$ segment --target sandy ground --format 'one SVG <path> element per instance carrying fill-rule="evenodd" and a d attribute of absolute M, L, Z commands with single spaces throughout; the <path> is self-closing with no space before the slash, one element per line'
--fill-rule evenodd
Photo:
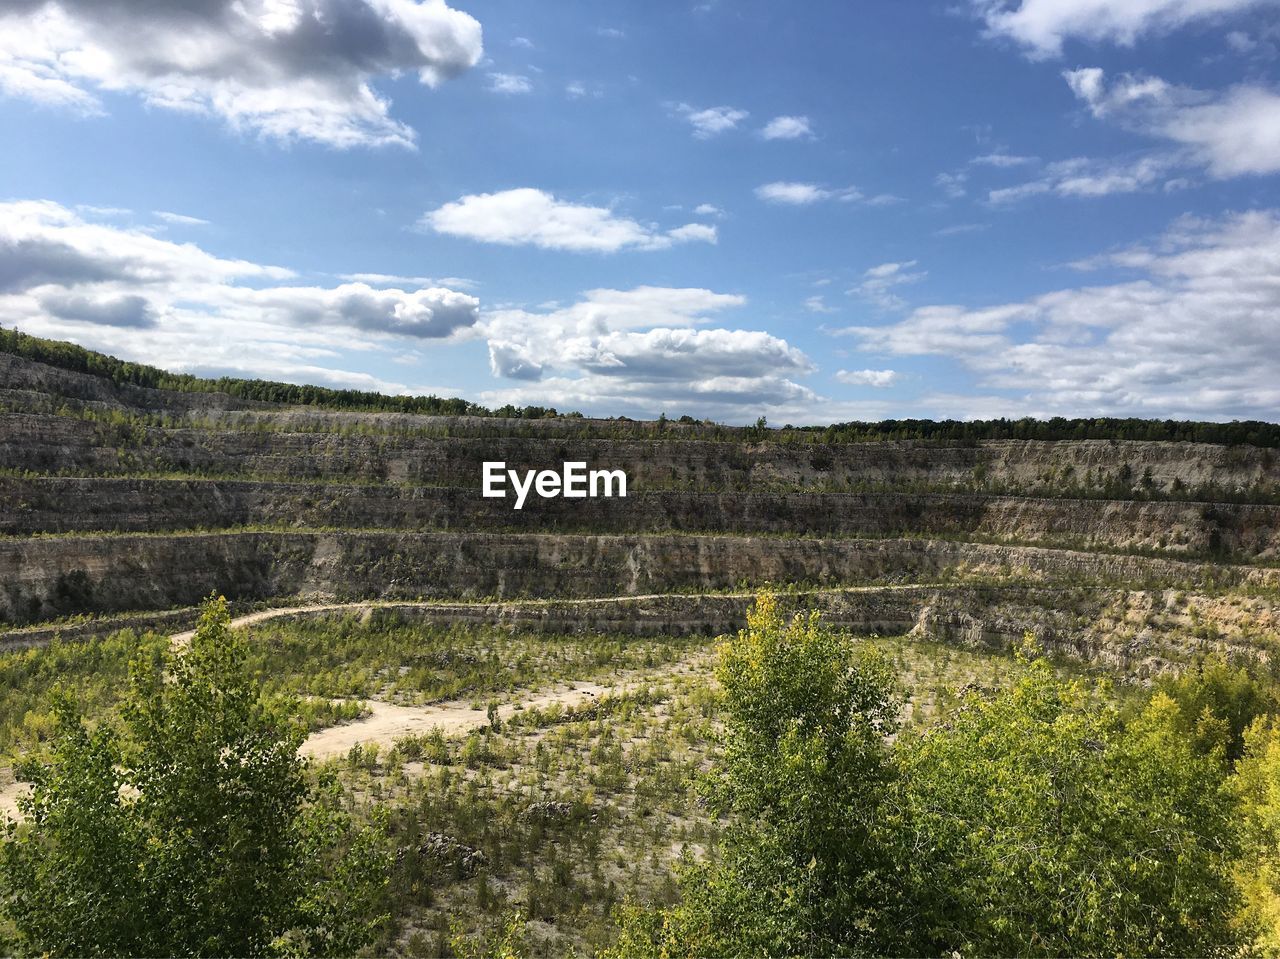
<path fill-rule="evenodd" d="M 407 707 L 366 699 L 362 704 L 371 711 L 367 717 L 349 723 L 325 728 L 311 735 L 301 747 L 301 755 L 321 759 L 342 755 L 358 744 L 388 746 L 407 736 L 425 734 L 436 728 L 447 737 L 460 735 L 488 725 L 487 710 L 471 708 L 470 702 L 456 701 L 421 707 Z M 536 695 L 518 701 L 520 706 L 545 708 L 556 703 L 569 707 L 576 707 L 596 699 L 605 693 L 621 691 L 621 687 L 607 687 L 592 683 L 578 683 L 548 694 Z M 498 707 L 498 717 L 505 721 L 517 713 L 516 704 L 510 703 Z"/>
<path fill-rule="evenodd" d="M 363 704 L 370 714 L 359 720 L 323 729 L 311 735 L 300 748 L 301 755 L 316 759 L 325 759 L 346 754 L 353 746 L 374 744 L 387 748 L 406 736 L 425 734 L 436 728 L 445 736 L 457 736 L 488 725 L 487 710 L 473 708 L 469 699 L 417 707 L 401 706 L 374 700 L 363 700 Z M 628 677 L 631 681 L 608 686 L 587 682 L 563 685 L 551 692 L 529 695 L 500 706 L 497 714 L 504 722 L 517 712 L 517 708 L 547 707 L 557 703 L 574 708 L 608 693 L 620 693 L 662 677 L 657 673 L 643 678 Z M 410 602 L 367 602 L 280 607 L 258 611 L 234 618 L 230 627 L 240 628 L 276 618 L 324 612 L 368 610 L 381 607 L 427 606 L 431 604 Z M 18 799 L 29 791 L 29 784 L 6 781 L 0 788 L 0 821 L 7 817 L 18 817 Z M 185 646 L 194 635 L 194 630 L 171 635 L 170 640 L 175 647 Z M 577 601 L 586 604 L 617 601 L 611 597 Z M 629 600 L 659 597 L 627 596 Z M 0 770 L 0 775 L 8 780 L 8 770 Z"/>
<path fill-rule="evenodd" d="M 311 735 L 299 750 L 304 757 L 322 760 L 344 755 L 354 746 L 375 744 L 383 749 L 406 737 L 424 734 L 436 728 L 447 737 L 456 737 L 489 724 L 487 710 L 472 708 L 470 701 L 452 701 L 429 706 L 411 707 L 395 705 L 375 700 L 363 700 L 363 704 L 370 714 L 359 720 L 323 729 Z M 517 700 L 522 708 L 545 708 L 559 702 L 566 707 L 576 707 L 592 701 L 607 693 L 624 691 L 624 686 L 604 686 L 593 683 L 576 683 L 554 691 Z M 0 822 L 6 817 L 18 818 L 18 799 L 29 791 L 29 784 L 11 783 L 0 788 Z M 505 721 L 517 713 L 516 702 L 498 707 L 498 717 Z"/>
<path fill-rule="evenodd" d="M 262 610 L 233 618 L 229 625 L 234 629 L 277 618 L 323 612 L 342 611 L 370 611 L 375 609 L 424 608 L 435 606 L 488 606 L 492 605 L 513 606 L 537 606 L 548 601 L 537 599 L 486 601 L 471 603 L 464 601 L 445 601 L 433 602 L 406 600 L 391 600 L 344 603 L 332 603 L 279 607 Z M 666 599 L 675 596 L 684 597 L 689 594 L 657 593 L 557 600 L 557 604 L 585 606 Z M 815 593 L 850 593 L 927 588 L 935 584 L 923 583 L 841 587 L 827 590 L 819 589 L 803 590 L 795 595 L 805 595 Z M 194 635 L 194 629 L 171 635 L 170 640 L 176 646 L 186 645 Z M 758 591 L 715 594 L 727 598 L 750 599 L 755 597 Z"/>
<path fill-rule="evenodd" d="M 240 616 L 231 620 L 230 627 L 236 629 L 264 621 L 285 616 L 340 610 L 366 610 L 380 604 L 372 603 L 356 603 L 352 604 L 317 604 L 301 606 L 272 608 Z M 176 647 L 183 647 L 194 637 L 195 631 L 191 630 L 170 635 L 170 642 Z M 412 603 L 401 603 L 396 605 L 420 605 Z"/>
<path fill-rule="evenodd" d="M 30 784 L 14 782 L 0 788 L 0 823 L 9 818 L 19 819 L 18 799 L 30 792 Z"/>

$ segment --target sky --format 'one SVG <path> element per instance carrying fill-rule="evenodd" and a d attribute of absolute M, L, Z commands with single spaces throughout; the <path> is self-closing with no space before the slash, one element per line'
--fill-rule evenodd
<path fill-rule="evenodd" d="M 723 422 L 823 423 L 896 417 L 1122 416 L 1280 420 L 1280 0 L 636 0 L 448 0 L 0 0 L 0 324 L 182 372 L 255 377 L 638 417 L 691 415 Z"/>

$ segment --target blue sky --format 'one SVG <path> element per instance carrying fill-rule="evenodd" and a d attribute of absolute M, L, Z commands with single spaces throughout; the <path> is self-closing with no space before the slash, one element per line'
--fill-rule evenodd
<path fill-rule="evenodd" d="M 1280 6 L 1273 0 L 889 0 L 870 2 L 461 3 L 403 0 L 0 0 L 0 323 L 179 370 L 463 396 L 491 405 L 537 403 L 602 415 L 694 414 L 719 420 L 812 423 L 893 416 L 1120 415 L 1223 419 L 1280 417 L 1280 84 Z"/>

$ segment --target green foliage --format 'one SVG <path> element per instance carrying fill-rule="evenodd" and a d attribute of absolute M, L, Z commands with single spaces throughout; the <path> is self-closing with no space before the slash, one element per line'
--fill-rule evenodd
<path fill-rule="evenodd" d="M 454 953 L 460 959 L 523 959 L 527 954 L 524 938 L 525 921 L 520 912 L 516 911 L 508 916 L 497 941 L 485 946 L 475 940 L 460 929 L 455 932 L 450 942 Z"/>
<path fill-rule="evenodd" d="M 1174 677 L 1161 678 L 1160 688 L 1177 703 L 1181 728 L 1206 751 L 1220 745 L 1225 748 L 1228 759 L 1237 761 L 1244 752 L 1244 735 L 1247 728 L 1260 716 L 1280 710 L 1274 683 L 1257 675 L 1257 667 L 1231 663 L 1223 654 L 1215 652 L 1202 657 Z"/>
<path fill-rule="evenodd" d="M 164 637 L 151 633 L 140 635 L 131 630 L 123 630 L 107 636 L 67 642 L 56 638 L 44 647 L 12 651 L 0 656 L 0 751 L 35 748 L 52 737 L 58 727 L 53 690 L 60 686 L 74 701 L 81 712 L 91 716 L 100 714 L 116 703 L 127 681 L 129 663 L 137 657 L 158 655 L 168 641 Z"/>
<path fill-rule="evenodd" d="M 718 673 L 725 697 L 728 735 L 709 795 L 729 820 L 720 862 L 682 866 L 679 905 L 658 911 L 630 906 L 620 911 L 620 937 L 609 957 L 974 954 L 979 955 L 1235 955 L 1245 936 L 1236 877 L 1239 849 L 1223 739 L 1213 746 L 1187 735 L 1179 703 L 1160 692 L 1130 721 L 1124 721 L 1106 686 L 1062 680 L 1032 650 L 1020 658 L 1012 685 L 993 693 L 969 692 L 943 722 L 920 732 L 895 732 L 898 706 L 892 669 L 830 632 L 813 616 L 783 621 L 771 596 L 761 596 L 744 632 L 723 648 Z"/>
<path fill-rule="evenodd" d="M 1256 720 L 1245 733 L 1243 754 L 1229 785 L 1239 804 L 1243 855 L 1236 874 L 1246 901 L 1238 923 L 1243 934 L 1256 936 L 1255 945 L 1258 955 L 1280 956 L 1280 723 L 1273 717 Z"/>
<path fill-rule="evenodd" d="M 548 681 L 567 679 L 583 681 L 596 675 L 671 662 L 702 641 L 695 638 L 638 638 L 597 634 L 531 637 L 493 626 L 437 626 L 381 612 L 365 621 L 356 616 L 322 617 L 265 623 L 255 628 L 256 641 L 248 652 L 250 668 L 271 692 L 324 699 L 377 696 L 400 704 L 421 704 L 471 696 L 485 704 L 490 697 Z"/>
<path fill-rule="evenodd" d="M 302 732 L 287 721 L 288 705 L 264 701 L 245 668 L 247 644 L 229 630 L 226 602 L 220 599 L 208 602 L 188 649 L 135 659 L 120 732 L 105 724 L 89 730 L 68 698 L 56 699 L 57 731 L 48 757 L 22 770 L 33 783 L 32 796 L 20 802 L 25 824 L 9 823 L 0 863 L 0 901 L 19 934 L 17 950 L 61 955 L 179 955 L 348 954 L 371 939 L 383 921 L 378 909 L 389 866 L 379 827 L 358 831 L 343 811 L 333 785 L 311 786 L 298 750 Z"/>
<path fill-rule="evenodd" d="M 985 440 L 1108 440 L 1194 442 L 1274 448 L 1280 446 L 1280 425 L 1258 421 L 1236 421 L 1224 423 L 1108 417 L 1074 418 L 1053 417 L 1046 420 L 1025 417 L 1017 419 L 974 420 L 970 421 L 911 419 L 835 424 L 828 427 L 807 427 L 800 430 L 822 431 L 831 442 L 851 442 L 881 439 L 977 442 Z"/>
<path fill-rule="evenodd" d="M 727 731 L 722 765 L 708 787 L 715 807 L 732 817 L 721 863 L 684 868 L 682 904 L 645 929 L 645 918 L 635 916 L 624 931 L 618 955 L 629 955 L 627 943 L 650 942 L 665 952 L 703 956 L 838 954 L 862 949 L 870 939 L 889 891 L 885 886 L 888 866 L 872 838 L 890 774 L 886 737 L 896 729 L 899 706 L 892 669 L 874 649 L 857 647 L 828 629 L 816 615 L 784 619 L 771 595 L 763 595 L 749 616 L 747 629 L 722 649 L 717 675 L 724 690 Z"/>
<path fill-rule="evenodd" d="M 899 749 L 900 778 L 885 841 L 895 847 L 910 908 L 903 911 L 896 951 L 926 954 L 955 950 L 964 954 L 1075 955 L 1230 955 L 1237 941 L 1229 922 L 1238 905 L 1231 870 L 1235 848 L 1231 803 L 1223 796 L 1221 751 L 1206 755 L 1181 732 L 1176 703 L 1160 693 L 1130 724 L 1122 724 L 1115 708 L 1083 683 L 1058 681 L 1043 659 L 1027 663 L 1013 688 L 989 698 L 971 694 L 947 724 Z"/>

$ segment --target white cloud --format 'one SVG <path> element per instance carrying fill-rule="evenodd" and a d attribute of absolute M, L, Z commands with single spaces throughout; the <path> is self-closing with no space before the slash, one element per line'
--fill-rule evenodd
<path fill-rule="evenodd" d="M 917 264 L 916 260 L 898 262 L 888 262 L 870 268 L 865 271 L 861 282 L 855 287 L 847 291 L 851 295 L 857 295 L 872 302 L 881 309 L 901 309 L 906 302 L 894 292 L 896 288 L 918 282 L 927 275 L 926 271 L 911 271 Z"/>
<path fill-rule="evenodd" d="M 717 226 L 705 224 L 691 223 L 668 231 L 665 235 L 672 241 L 677 243 L 695 241 L 705 242 L 714 244 L 718 242 Z"/>
<path fill-rule="evenodd" d="M 1280 400 L 1280 289 L 1280 211 L 1253 211 L 1212 220 L 1186 219 L 1178 221 L 1152 245 L 1131 248 L 1083 263 L 1135 271 L 1135 278 L 1124 282 L 1062 289 L 1022 301 L 975 309 L 954 305 L 924 306 L 897 323 L 847 328 L 864 349 L 898 355 L 941 355 L 959 362 L 977 375 L 979 389 L 1017 391 L 1016 405 L 1025 411 L 1067 415 L 1117 415 L 1274 419 Z"/>
<path fill-rule="evenodd" d="M 476 65 L 482 53 L 481 24 L 439 0 L 208 0 L 197 3 L 159 3 L 152 0 L 9 0 L 0 7 L 0 87 L 4 92 L 89 113 L 102 112 L 97 91 L 134 93 L 151 107 L 218 116 L 234 128 L 285 141 L 309 140 L 337 147 L 414 144 L 414 131 L 390 117 L 388 101 L 373 90 L 374 81 L 412 71 L 429 88 Z"/>
<path fill-rule="evenodd" d="M 807 298 L 804 302 L 805 308 L 811 312 L 823 314 L 836 313 L 838 310 L 826 304 L 824 297 L 820 295 L 815 295 Z"/>
<path fill-rule="evenodd" d="M 769 405 L 814 400 L 813 393 L 792 379 L 813 372 L 813 363 L 799 350 L 766 332 L 706 327 L 714 313 L 746 304 L 745 297 L 694 288 L 641 287 L 626 291 L 604 289 L 588 291 L 577 304 L 542 312 L 503 310 L 486 314 L 480 328 L 488 342 L 493 373 L 528 385 L 485 393 L 486 402 L 540 403 L 619 412 L 676 409 L 740 413 L 741 405 Z"/>
<path fill-rule="evenodd" d="M 784 116 L 774 117 L 761 131 L 761 136 L 767 140 L 789 140 L 813 137 L 809 119 L 805 116 Z"/>
<path fill-rule="evenodd" d="M 563 201 L 546 192 L 531 188 L 519 188 L 491 194 L 466 195 L 424 215 L 422 224 L 438 232 L 479 241 L 507 245 L 531 245 L 546 249 L 609 253 L 625 249 L 652 250 L 665 249 L 682 242 L 716 242 L 716 228 L 700 224 L 688 224 L 665 232 L 619 215 L 608 209 Z"/>
<path fill-rule="evenodd" d="M 158 211 L 153 211 L 153 215 L 157 218 L 167 223 L 178 225 L 198 226 L 209 225 L 210 221 L 196 217 L 165 211 Z"/>
<path fill-rule="evenodd" d="M 511 46 L 527 49 L 532 49 L 536 46 L 531 39 L 521 36 L 517 36 L 512 39 Z"/>
<path fill-rule="evenodd" d="M 330 287 L 297 285 L 292 271 L 280 267 L 217 257 L 190 243 L 173 243 L 140 230 L 89 222 L 67 208 L 47 200 L 0 203 L 0 314 L 30 333 L 66 339 L 177 370 L 218 368 L 274 377 L 324 370 L 316 361 L 359 351 L 401 352 L 407 343 L 464 339 L 480 319 L 477 298 L 443 287 L 377 289 L 360 281 Z M 361 383 L 363 374 L 330 369 L 326 375 L 334 382 Z"/>
<path fill-rule="evenodd" d="M 373 286 L 403 286 L 422 287 L 441 286 L 450 288 L 467 290 L 477 288 L 480 283 L 471 279 L 459 277 L 447 277 L 435 278 L 420 276 L 366 272 L 339 274 L 340 279 L 351 282 L 367 284 Z"/>
<path fill-rule="evenodd" d="M 778 181 L 758 186 L 755 191 L 756 196 L 765 202 L 788 205 L 808 205 L 824 200 L 835 199 L 850 201 L 862 199 L 862 194 L 852 187 L 843 189 L 833 190 L 812 183 L 784 181 Z"/>
<path fill-rule="evenodd" d="M 709 203 L 702 203 L 695 207 L 694 214 L 701 216 L 723 216 L 723 211 L 719 208 Z"/>
<path fill-rule="evenodd" d="M 747 111 L 727 106 L 720 106 L 703 109 L 697 109 L 685 103 L 680 103 L 675 108 L 675 112 L 685 118 L 693 128 L 695 138 L 706 139 L 736 128 L 738 124 L 750 115 Z"/>
<path fill-rule="evenodd" d="M 79 204 L 74 207 L 77 212 L 94 217 L 105 218 L 109 219 L 132 216 L 134 212 L 128 208 Z"/>
<path fill-rule="evenodd" d="M 881 370 L 865 369 L 853 371 L 840 370 L 835 375 L 835 379 L 845 384 L 859 386 L 868 386 L 876 388 L 887 388 L 900 380 L 901 374 L 893 370 Z"/>
<path fill-rule="evenodd" d="M 1263 7 L 1274 6 L 1277 0 L 970 0 L 975 12 L 985 21 L 989 34 L 1009 38 L 1021 46 L 1030 57 L 1038 59 L 1061 55 L 1064 41 L 1071 39 L 1093 42 L 1111 42 L 1131 47 L 1140 36 L 1166 33 L 1191 22 L 1208 20 Z"/>
<path fill-rule="evenodd" d="M 1188 150 L 1195 162 L 1205 165 L 1211 175 L 1219 178 L 1280 172 L 1280 93 L 1259 86 L 1239 85 L 1220 92 L 1210 93 L 1172 85 L 1158 78 L 1126 75 L 1108 85 L 1103 71 L 1097 67 L 1065 71 L 1064 76 L 1076 96 L 1084 102 L 1095 117 L 1113 120 L 1134 131 L 1174 142 Z"/>
<path fill-rule="evenodd" d="M 937 175 L 934 182 L 950 199 L 959 199 L 967 195 L 967 174 L 960 172 L 951 173 L 945 172 Z"/>
<path fill-rule="evenodd" d="M 934 235 L 940 237 L 949 237 L 974 233 L 984 231 L 989 228 L 989 224 L 983 223 L 961 223 L 942 228 L 935 231 Z"/>
<path fill-rule="evenodd" d="M 1123 160 L 1101 161 L 1085 158 L 1075 158 L 1048 164 L 1038 179 L 1013 186 L 989 190 L 988 201 L 997 205 L 1013 203 L 1036 195 L 1052 194 L 1062 197 L 1086 198 L 1133 192 L 1167 186 L 1171 181 L 1167 179 L 1177 164 L 1176 157 L 1158 154 Z"/>
<path fill-rule="evenodd" d="M 528 77 L 521 75 L 497 72 L 488 73 L 489 84 L 488 89 L 492 92 L 510 95 L 526 94 L 532 92 L 532 83 Z"/>
<path fill-rule="evenodd" d="M 1237 86 L 1213 102 L 1180 110 L 1161 126 L 1160 132 L 1177 142 L 1189 145 L 1206 164 L 1211 175 L 1222 177 L 1280 172 L 1280 97 L 1275 92 L 1254 87 Z"/>
<path fill-rule="evenodd" d="M 1012 155 L 996 152 L 975 157 L 970 160 L 970 164 L 988 166 L 999 168 L 1008 168 L 1031 164 L 1038 162 L 1038 158 L 1029 156 Z"/>

